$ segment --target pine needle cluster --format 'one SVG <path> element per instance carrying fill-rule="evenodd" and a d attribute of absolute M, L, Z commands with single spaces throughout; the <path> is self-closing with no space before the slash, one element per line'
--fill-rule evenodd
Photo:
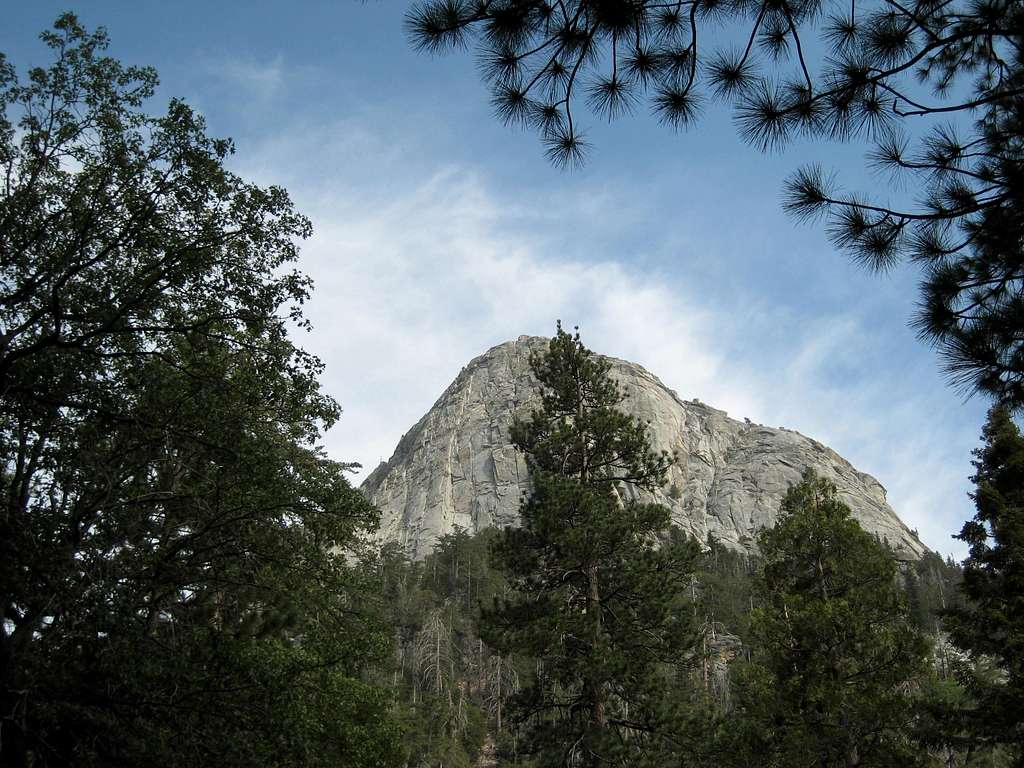
<path fill-rule="evenodd" d="M 786 183 L 785 207 L 798 218 L 826 217 L 832 242 L 871 269 L 885 270 L 906 259 L 920 264 L 923 276 L 916 326 L 922 339 L 937 346 L 951 380 L 965 390 L 989 393 L 1014 409 L 1024 406 L 1024 315 L 1020 244 L 1024 85 L 1024 6 L 1017 0 L 917 0 L 913 3 L 806 0 L 425 0 L 410 9 L 406 26 L 416 46 L 432 51 L 473 47 L 500 120 L 537 131 L 553 165 L 574 167 L 584 163 L 590 148 L 578 116 L 579 108 L 611 121 L 647 105 L 655 118 L 675 130 L 695 124 L 708 97 L 731 102 L 741 138 L 764 151 L 778 150 L 798 138 L 873 142 L 872 164 L 919 189 L 918 204 L 899 207 L 886 199 L 843 192 L 819 167 L 802 168 Z"/>

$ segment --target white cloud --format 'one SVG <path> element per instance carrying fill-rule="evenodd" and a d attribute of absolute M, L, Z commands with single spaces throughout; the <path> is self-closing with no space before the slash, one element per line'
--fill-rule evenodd
<path fill-rule="evenodd" d="M 633 266 L 635 254 L 608 254 L 602 246 L 604 235 L 620 226 L 612 194 L 519 200 L 490 189 L 487 180 L 461 168 L 431 169 L 410 146 L 380 139 L 351 124 L 282 135 L 247 155 L 249 175 L 286 185 L 314 222 L 317 234 L 303 248 L 303 268 L 316 279 L 316 291 L 307 311 L 316 330 L 300 342 L 327 362 L 324 387 L 341 402 L 346 414 L 326 438 L 329 451 L 339 459 L 360 461 L 368 470 L 390 455 L 399 438 L 422 416 L 467 361 L 490 347 L 522 334 L 551 334 L 556 318 L 581 326 L 585 343 L 597 351 L 640 362 L 685 398 L 697 397 L 738 417 L 796 429 L 827 443 L 889 488 L 891 504 L 929 545 L 943 552 L 963 552 L 947 538 L 971 512 L 964 496 L 973 436 L 937 413 L 953 400 L 943 388 L 921 389 L 911 366 L 862 371 L 870 351 L 881 343 L 852 311 L 809 317 L 784 304 L 757 297 L 709 292 L 707 285 L 691 285 L 674 272 L 646 273 Z M 345 169 L 343 178 L 316 172 L 324 167 Z"/>
<path fill-rule="evenodd" d="M 278 54 L 266 60 L 251 58 L 216 58 L 210 59 L 201 64 L 202 69 L 219 84 L 234 101 L 264 103 L 280 95 L 288 79 L 296 76 L 296 72 L 286 67 L 282 54 Z"/>

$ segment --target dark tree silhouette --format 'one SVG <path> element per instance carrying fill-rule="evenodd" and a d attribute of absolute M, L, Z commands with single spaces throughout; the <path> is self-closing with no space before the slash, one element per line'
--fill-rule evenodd
<path fill-rule="evenodd" d="M 975 451 L 974 500 L 977 512 L 974 518 L 966 523 L 958 537 L 970 546 L 969 557 L 965 560 L 962 590 L 967 599 L 967 605 L 945 612 L 944 624 L 954 643 L 969 654 L 973 660 L 993 665 L 997 673 L 990 679 L 972 675 L 968 683 L 977 705 L 957 713 L 976 746 L 1003 745 L 1012 752 L 1014 766 L 1024 766 L 1024 583 L 1024 437 L 1005 409 L 996 407 L 990 410 L 983 432 L 984 446 Z"/>
<path fill-rule="evenodd" d="M 554 164 L 569 167 L 583 162 L 588 146 L 577 115 L 580 104 L 610 120 L 646 103 L 658 119 L 676 129 L 694 124 L 708 95 L 734 103 L 736 128 L 744 139 L 763 150 L 777 149 L 795 138 L 873 141 L 872 164 L 914 178 L 920 204 L 899 210 L 883 200 L 841 192 L 821 167 L 802 167 L 786 184 L 786 208 L 799 217 L 826 216 L 833 243 L 870 268 L 884 271 L 904 258 L 920 263 L 923 273 L 917 326 L 923 340 L 937 345 L 952 381 L 967 390 L 987 392 L 1016 409 L 1024 404 L 1022 261 L 1020 253 L 1022 112 L 1021 54 L 1024 8 L 1018 0 L 881 0 L 877 2 L 800 0 L 424 0 L 411 8 L 406 23 L 415 46 L 432 51 L 473 46 L 500 119 L 538 131 Z M 734 49 L 718 41 L 742 39 Z"/>
<path fill-rule="evenodd" d="M 310 225 L 280 188 L 257 188 L 224 169 L 231 143 L 206 137 L 204 122 L 183 102 L 172 101 L 165 115 L 147 112 L 157 75 L 149 68 L 130 68 L 105 55 L 106 33 L 86 31 L 71 14 L 42 36 L 54 59 L 20 77 L 0 56 L 0 765 L 385 765 L 399 761 L 384 692 L 363 680 L 364 671 L 387 652 L 386 636 L 356 606 L 367 603 L 361 575 L 341 554 L 377 522 L 376 512 L 346 480 L 345 465 L 327 459 L 315 443 L 339 414 L 336 403 L 318 389 L 319 361 L 289 341 L 289 319 L 301 323 L 309 279 L 288 270 Z"/>

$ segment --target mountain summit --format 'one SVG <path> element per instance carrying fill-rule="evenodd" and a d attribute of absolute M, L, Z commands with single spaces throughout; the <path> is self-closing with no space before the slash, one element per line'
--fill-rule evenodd
<path fill-rule="evenodd" d="M 839 494 L 865 529 L 887 542 L 900 559 L 916 560 L 927 550 L 887 503 L 884 487 L 872 477 L 859 471 L 830 448 L 799 433 L 731 419 L 726 413 L 694 400 L 686 402 L 640 365 L 609 357 L 611 372 L 627 396 L 622 409 L 649 423 L 652 448 L 675 454 L 678 460 L 668 473 L 666 486 L 646 498 L 670 507 L 674 522 L 704 542 L 711 536 L 730 547 L 749 550 L 758 529 L 774 524 L 782 497 L 808 466 L 837 485 Z M 474 533 L 486 527 L 515 524 L 522 495 L 530 488 L 526 462 L 510 443 L 509 429 L 515 415 L 524 418 L 539 404 L 538 385 L 529 368 L 529 352 L 546 348 L 549 339 L 523 336 L 495 347 L 470 362 L 418 423 L 402 438 L 389 461 L 378 466 L 361 485 L 364 493 L 382 512 L 380 539 L 401 542 L 416 558 L 428 554 L 437 539 L 459 527 Z"/>

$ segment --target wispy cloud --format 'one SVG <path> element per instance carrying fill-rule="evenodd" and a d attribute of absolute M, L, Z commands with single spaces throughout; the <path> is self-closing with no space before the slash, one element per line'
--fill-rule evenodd
<path fill-rule="evenodd" d="M 611 232 L 622 239 L 615 196 L 591 195 L 523 200 L 492 189 L 487 179 L 463 168 L 430 168 L 406 145 L 375 137 L 354 121 L 311 135 L 304 131 L 280 135 L 247 156 L 250 174 L 287 185 L 316 226 L 316 235 L 303 249 L 303 266 L 317 281 L 309 311 L 316 330 L 300 342 L 327 362 L 325 388 L 342 403 L 346 414 L 326 440 L 332 455 L 372 467 L 389 456 L 401 435 L 417 421 L 469 360 L 494 345 L 522 334 L 550 335 L 556 318 L 581 326 L 585 342 L 595 350 L 641 363 L 686 398 L 697 397 L 740 418 L 796 429 L 827 443 L 888 487 L 891 504 L 930 546 L 944 552 L 963 552 L 949 537 L 971 511 L 965 496 L 975 421 L 960 416 L 947 420 L 941 414 L 956 401 L 943 387 L 921 387 L 919 371 L 928 358 L 882 367 L 872 365 L 872 351 L 886 343 L 855 311 L 834 310 L 810 316 L 783 302 L 685 279 L 685 273 L 639 270 L 637 254 L 611 254 L 604 245 Z M 344 178 L 314 172 L 315 167 L 345 168 Z"/>
<path fill-rule="evenodd" d="M 279 54 L 267 60 L 230 58 L 212 59 L 204 63 L 207 74 L 233 92 L 241 99 L 256 99 L 262 101 L 270 100 L 280 94 L 286 79 L 285 63 L 283 57 Z"/>

